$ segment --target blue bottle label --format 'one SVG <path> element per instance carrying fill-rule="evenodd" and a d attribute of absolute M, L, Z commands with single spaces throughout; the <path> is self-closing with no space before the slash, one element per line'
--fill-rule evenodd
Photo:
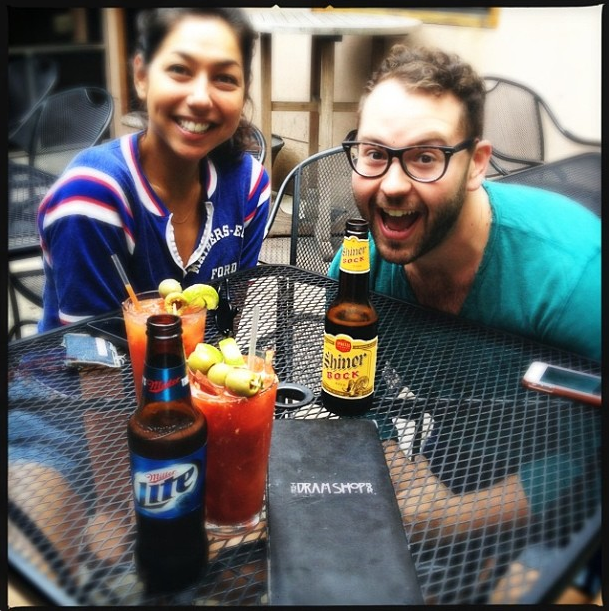
<path fill-rule="evenodd" d="M 206 445 L 186 457 L 165 460 L 151 459 L 132 453 L 131 458 L 132 483 L 133 487 L 135 509 L 140 515 L 160 519 L 176 519 L 201 508 L 205 498 Z"/>
<path fill-rule="evenodd" d="M 154 402 L 167 402 L 184 398 L 190 396 L 190 392 L 189 381 L 183 365 L 171 368 L 156 368 L 145 364 L 143 380 L 143 398 L 145 403 Z"/>

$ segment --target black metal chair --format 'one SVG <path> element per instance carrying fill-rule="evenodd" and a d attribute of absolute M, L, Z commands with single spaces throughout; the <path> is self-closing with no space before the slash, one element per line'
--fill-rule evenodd
<path fill-rule="evenodd" d="M 602 216 L 602 173 L 601 154 L 592 152 L 581 154 L 511 173 L 505 176 L 498 177 L 493 180 L 509 183 L 534 187 L 556 192 L 566 196 L 580 203 L 600 217 Z"/>
<path fill-rule="evenodd" d="M 32 56 L 26 56 L 13 59 L 9 61 L 7 70 L 8 84 L 8 138 L 9 148 L 26 151 L 31 138 L 32 122 L 29 129 L 21 129 L 39 109 L 41 104 L 56 86 L 59 70 L 56 62 L 48 57 Z"/>
<path fill-rule="evenodd" d="M 100 142 L 107 130 L 112 119 L 114 107 L 112 96 L 104 88 L 89 86 L 82 86 L 61 91 L 48 96 L 41 105 L 39 110 L 20 129 L 31 129 L 31 137 L 26 146 L 29 164 L 52 174 L 59 175 L 78 152 Z"/>
<path fill-rule="evenodd" d="M 30 270 L 18 271 L 9 273 L 8 285 L 10 305 L 13 316 L 12 326 L 9 328 L 8 337 L 9 341 L 22 338 L 23 332 L 23 328 L 27 326 L 33 326 L 37 327 L 38 323 L 37 319 L 25 317 L 19 302 L 19 296 L 25 299 L 36 307 L 43 308 L 44 272 L 40 269 L 32 269 Z"/>
<path fill-rule="evenodd" d="M 532 89 L 518 82 L 497 76 L 485 76 L 486 90 L 485 112 L 483 136 L 493 144 L 493 151 L 488 176 L 507 175 L 513 172 L 545 163 L 547 159 L 547 142 L 551 133 L 568 143 L 591 150 L 601 151 L 601 142 L 585 139 L 573 134 L 564 128 L 543 98 Z"/>
<path fill-rule="evenodd" d="M 266 151 L 267 149 L 266 142 L 262 133 L 261 130 L 252 124 L 251 126 L 252 140 L 248 150 L 260 163 L 264 164 L 266 157 Z"/>
<path fill-rule="evenodd" d="M 254 125 L 252 125 L 253 135 L 251 146 L 248 150 L 254 156 L 263 164 L 265 163 L 267 152 L 267 144 L 261 130 Z M 274 161 L 276 156 L 283 147 L 285 143 L 283 139 L 279 136 L 272 134 L 272 141 L 271 148 L 272 162 Z"/>
<path fill-rule="evenodd" d="M 265 237 L 260 256 L 260 263 L 277 264 L 286 263 L 325 275 L 333 258 L 342 243 L 346 219 L 359 215 L 352 193 L 351 180 L 352 172 L 342 147 L 335 147 L 311 156 L 300 163 L 286 176 L 279 189 L 270 212 L 265 231 Z M 286 195 L 292 185 L 292 200 L 291 211 Z"/>
<path fill-rule="evenodd" d="M 8 245 L 9 263 L 8 286 L 9 302 L 13 320 L 9 332 L 9 340 L 22 338 L 22 328 L 31 325 L 37 325 L 37 321 L 23 311 L 27 302 L 38 308 L 42 308 L 42 298 L 44 283 L 44 278 L 36 220 L 38 207 L 42 199 L 57 177 L 49 174 L 28 165 L 9 161 L 8 168 L 8 200 L 9 205 L 8 218 Z M 34 264 L 28 269 L 16 268 L 16 261 L 25 259 Z"/>
<path fill-rule="evenodd" d="M 112 98 L 108 92 L 102 88 L 85 86 L 66 90 L 48 96 L 39 109 L 21 129 L 25 129 L 32 121 L 32 132 L 27 148 L 29 165 L 9 164 L 9 260 L 40 255 L 40 249 L 37 245 L 36 215 L 37 207 L 50 185 L 79 151 L 99 143 L 110 125 L 114 107 Z M 38 322 L 23 317 L 19 307 L 19 296 L 41 308 L 44 283 L 44 271 L 39 268 L 25 271 L 9 270 L 9 296 L 13 317 L 13 324 L 9 332 L 9 339 L 20 338 L 22 326 Z M 27 239 L 27 248 L 20 248 L 18 242 Z M 46 180 L 45 190 L 40 191 L 40 186 Z"/>

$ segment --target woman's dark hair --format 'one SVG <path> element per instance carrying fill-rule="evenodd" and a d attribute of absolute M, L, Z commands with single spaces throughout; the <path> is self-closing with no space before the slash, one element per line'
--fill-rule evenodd
<path fill-rule="evenodd" d="M 250 90 L 252 75 L 251 65 L 254 49 L 254 45 L 257 35 L 244 11 L 240 8 L 210 7 L 160 8 L 143 10 L 138 15 L 136 21 L 137 38 L 135 48 L 135 54 L 141 54 L 145 64 L 149 64 L 158 50 L 163 41 L 178 22 L 187 17 L 193 16 L 214 17 L 221 19 L 229 25 L 237 37 L 243 60 L 243 66 L 245 85 L 245 99 L 251 103 Z M 254 141 L 251 124 L 246 118 L 242 116 L 238 127 L 232 138 L 219 146 L 210 153 L 210 157 L 216 159 L 237 158 L 241 156 L 242 152 L 251 148 Z"/>

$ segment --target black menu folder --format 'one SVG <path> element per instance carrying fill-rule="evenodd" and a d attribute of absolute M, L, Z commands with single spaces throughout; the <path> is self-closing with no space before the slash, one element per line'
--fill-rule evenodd
<path fill-rule="evenodd" d="M 313 420 L 279 419 L 274 422 L 269 465 L 267 507 L 269 546 L 269 604 L 276 605 L 358 605 L 422 604 L 423 600 L 377 429 L 373 421 L 364 419 L 323 419 Z"/>

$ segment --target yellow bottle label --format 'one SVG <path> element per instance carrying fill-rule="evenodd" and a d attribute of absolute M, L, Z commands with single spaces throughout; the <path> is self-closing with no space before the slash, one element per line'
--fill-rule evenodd
<path fill-rule="evenodd" d="M 322 387 L 324 391 L 335 397 L 347 399 L 357 399 L 366 397 L 372 394 L 374 390 L 378 337 L 368 340 L 361 340 L 355 339 L 345 334 L 333 335 L 325 332 L 324 337 L 322 372 Z"/>
<path fill-rule="evenodd" d="M 343 271 L 351 273 L 364 273 L 369 272 L 370 268 L 369 243 L 368 239 L 361 239 L 355 236 L 346 236 L 343 241 L 340 268 Z"/>

